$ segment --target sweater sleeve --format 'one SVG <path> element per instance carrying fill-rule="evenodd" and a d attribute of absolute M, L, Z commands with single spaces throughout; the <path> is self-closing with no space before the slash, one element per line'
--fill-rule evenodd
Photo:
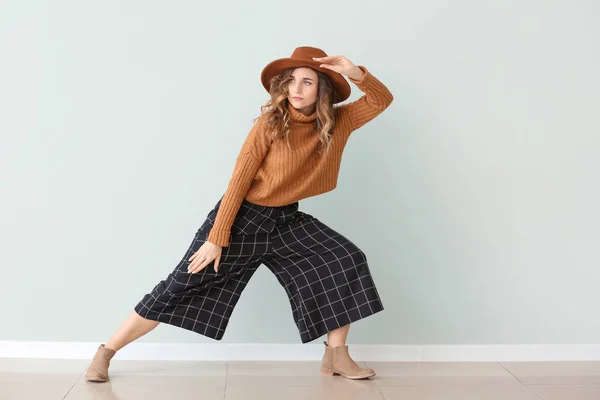
<path fill-rule="evenodd" d="M 231 227 L 243 200 L 251 185 L 261 164 L 269 149 L 269 143 L 265 136 L 263 118 L 261 117 L 250 131 L 237 158 L 232 175 L 225 193 L 222 199 L 212 228 L 207 236 L 207 240 L 213 243 L 224 247 L 228 246 L 231 233 Z"/>
<path fill-rule="evenodd" d="M 358 100 L 339 106 L 338 111 L 342 120 L 347 123 L 350 131 L 354 131 L 373 119 L 387 108 L 393 102 L 393 95 L 386 86 L 373 75 L 370 72 L 366 67 L 359 65 L 358 67 L 364 72 L 364 76 L 360 81 L 348 77 L 348 79 L 356 85 L 364 94 Z"/>

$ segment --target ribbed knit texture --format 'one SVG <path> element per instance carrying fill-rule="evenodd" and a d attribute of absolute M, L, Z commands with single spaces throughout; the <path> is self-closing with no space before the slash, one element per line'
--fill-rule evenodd
<path fill-rule="evenodd" d="M 221 246 L 228 246 L 231 233 L 230 229 L 244 198 L 253 203 L 266 206 L 280 206 L 289 204 L 305 198 L 331 191 L 336 187 L 343 151 L 350 133 L 374 118 L 386 109 L 393 100 L 393 96 L 386 86 L 375 77 L 363 66 L 358 66 L 366 75 L 359 81 L 349 78 L 365 94 L 357 100 L 336 107 L 336 125 L 332 133 L 331 147 L 325 154 L 319 154 L 319 134 L 314 128 L 316 111 L 307 117 L 288 103 L 287 108 L 291 116 L 290 151 L 284 139 L 270 143 L 265 134 L 264 121 L 261 117 L 250 131 L 237 159 L 231 179 L 221 202 L 213 227 L 206 240 Z"/>

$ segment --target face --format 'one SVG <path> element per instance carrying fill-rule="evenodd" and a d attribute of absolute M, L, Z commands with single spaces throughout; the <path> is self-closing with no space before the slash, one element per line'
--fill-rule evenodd
<path fill-rule="evenodd" d="M 306 67 L 297 67 L 292 73 L 292 79 L 288 85 L 288 100 L 291 105 L 306 115 L 310 114 L 315 110 L 318 91 L 318 78 L 317 74 L 313 69 Z"/>

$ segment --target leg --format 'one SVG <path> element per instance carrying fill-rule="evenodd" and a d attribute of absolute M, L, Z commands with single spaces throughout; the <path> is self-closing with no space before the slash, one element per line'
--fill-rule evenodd
<path fill-rule="evenodd" d="M 273 251 L 263 262 L 276 276 L 288 296 L 293 315 L 303 343 L 313 341 L 326 334 L 334 344 L 344 345 L 350 324 L 384 310 L 383 305 L 370 272 L 365 253 L 348 239 L 309 214 L 296 211 L 286 222 L 277 227 L 271 236 Z"/>
<path fill-rule="evenodd" d="M 346 340 L 350 327 L 350 323 L 344 326 L 333 330 L 328 332 L 328 342 L 329 346 L 334 347 L 343 346 L 346 344 Z"/>
<path fill-rule="evenodd" d="M 133 341 L 144 335 L 154 329 L 160 322 L 146 319 L 138 315 L 135 311 L 132 311 L 106 344 L 105 347 L 112 350 L 117 351 Z"/>
<path fill-rule="evenodd" d="M 325 342 L 325 353 L 321 366 L 321 374 L 328 376 L 338 374 L 350 379 L 361 379 L 374 376 L 375 372 L 369 368 L 362 368 L 349 356 L 348 347 L 345 343 L 351 323 L 367 317 L 383 310 L 383 306 L 370 273 L 365 254 L 352 242 L 311 215 L 295 211 L 291 216 L 283 215 L 285 223 L 279 225 L 271 236 L 273 243 L 273 253 L 264 263 L 275 275 L 288 294 L 293 314 L 303 343 L 310 342 L 327 333 L 330 343 Z"/>
<path fill-rule="evenodd" d="M 229 318 L 247 283 L 261 263 L 262 258 L 268 250 L 268 234 L 275 221 L 273 217 L 276 209 L 255 205 L 244 200 L 233 224 L 230 245 L 224 248 L 221 255 L 219 272 L 213 272 L 214 261 L 196 274 L 188 274 L 189 257 L 203 245 L 214 223 L 221 200 L 219 200 L 216 206 L 210 211 L 181 260 L 172 272 L 145 295 L 105 345 L 101 343 L 86 374 L 86 379 L 103 382 L 108 380 L 108 369 L 110 360 L 118 350 L 152 330 L 161 322 L 184 328 L 217 340 L 221 339 L 225 331 Z"/>
<path fill-rule="evenodd" d="M 147 333 L 156 327 L 160 323 L 140 317 L 135 311 L 132 311 L 106 344 L 101 344 L 98 349 L 90 365 L 86 371 L 86 380 L 96 382 L 105 382 L 109 380 L 108 375 L 108 370 L 110 363 L 116 352 L 128 344 Z"/>
<path fill-rule="evenodd" d="M 167 278 L 156 285 L 136 306 L 106 344 L 100 345 L 86 373 L 86 379 L 90 381 L 105 382 L 109 380 L 108 373 L 110 361 L 118 350 L 154 329 L 161 322 L 167 323 L 199 333 L 219 341 L 224 332 L 233 309 L 249 279 L 260 264 L 260 257 L 266 249 L 266 239 L 261 236 L 232 236 L 231 245 L 224 250 L 221 257 L 221 265 L 218 273 L 212 269 L 213 262 L 197 274 L 187 273 L 188 259 L 205 241 L 206 233 L 198 232 L 188 250 L 176 268 Z"/>
<path fill-rule="evenodd" d="M 328 332 L 328 342 L 325 343 L 325 353 L 322 360 L 321 369 L 321 374 L 325 376 L 331 376 L 335 374 L 339 374 L 350 379 L 360 379 L 370 377 L 376 375 L 372 369 L 359 367 L 349 355 L 348 348 L 345 343 L 350 326 L 349 324 Z"/>

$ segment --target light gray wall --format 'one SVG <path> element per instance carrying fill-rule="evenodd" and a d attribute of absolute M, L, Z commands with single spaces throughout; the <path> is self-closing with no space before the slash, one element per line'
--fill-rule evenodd
<path fill-rule="evenodd" d="M 356 132 L 348 142 L 336 191 L 301 201 L 300 206 L 349 238 L 365 251 L 386 310 L 352 325 L 350 343 L 391 344 L 460 344 L 599 343 L 600 222 L 599 153 L 600 58 L 598 45 L 600 6 L 595 1 L 408 1 L 258 2 L 127 1 L 71 2 L 11 1 L 0 2 L 0 194 L 1 340 L 105 341 L 142 296 L 169 273 L 183 255 L 193 235 L 226 188 L 240 147 L 267 96 L 258 79 L 263 66 L 274 59 L 289 56 L 296 46 L 311 45 L 368 67 L 395 94 L 395 101 L 383 114 Z M 273 275 L 263 265 L 251 281 L 234 313 L 223 342 L 300 343 L 287 298 Z M 214 342 L 182 329 L 162 325 L 140 341 L 171 342 Z M 353 86 L 353 101 L 362 94 Z"/>

